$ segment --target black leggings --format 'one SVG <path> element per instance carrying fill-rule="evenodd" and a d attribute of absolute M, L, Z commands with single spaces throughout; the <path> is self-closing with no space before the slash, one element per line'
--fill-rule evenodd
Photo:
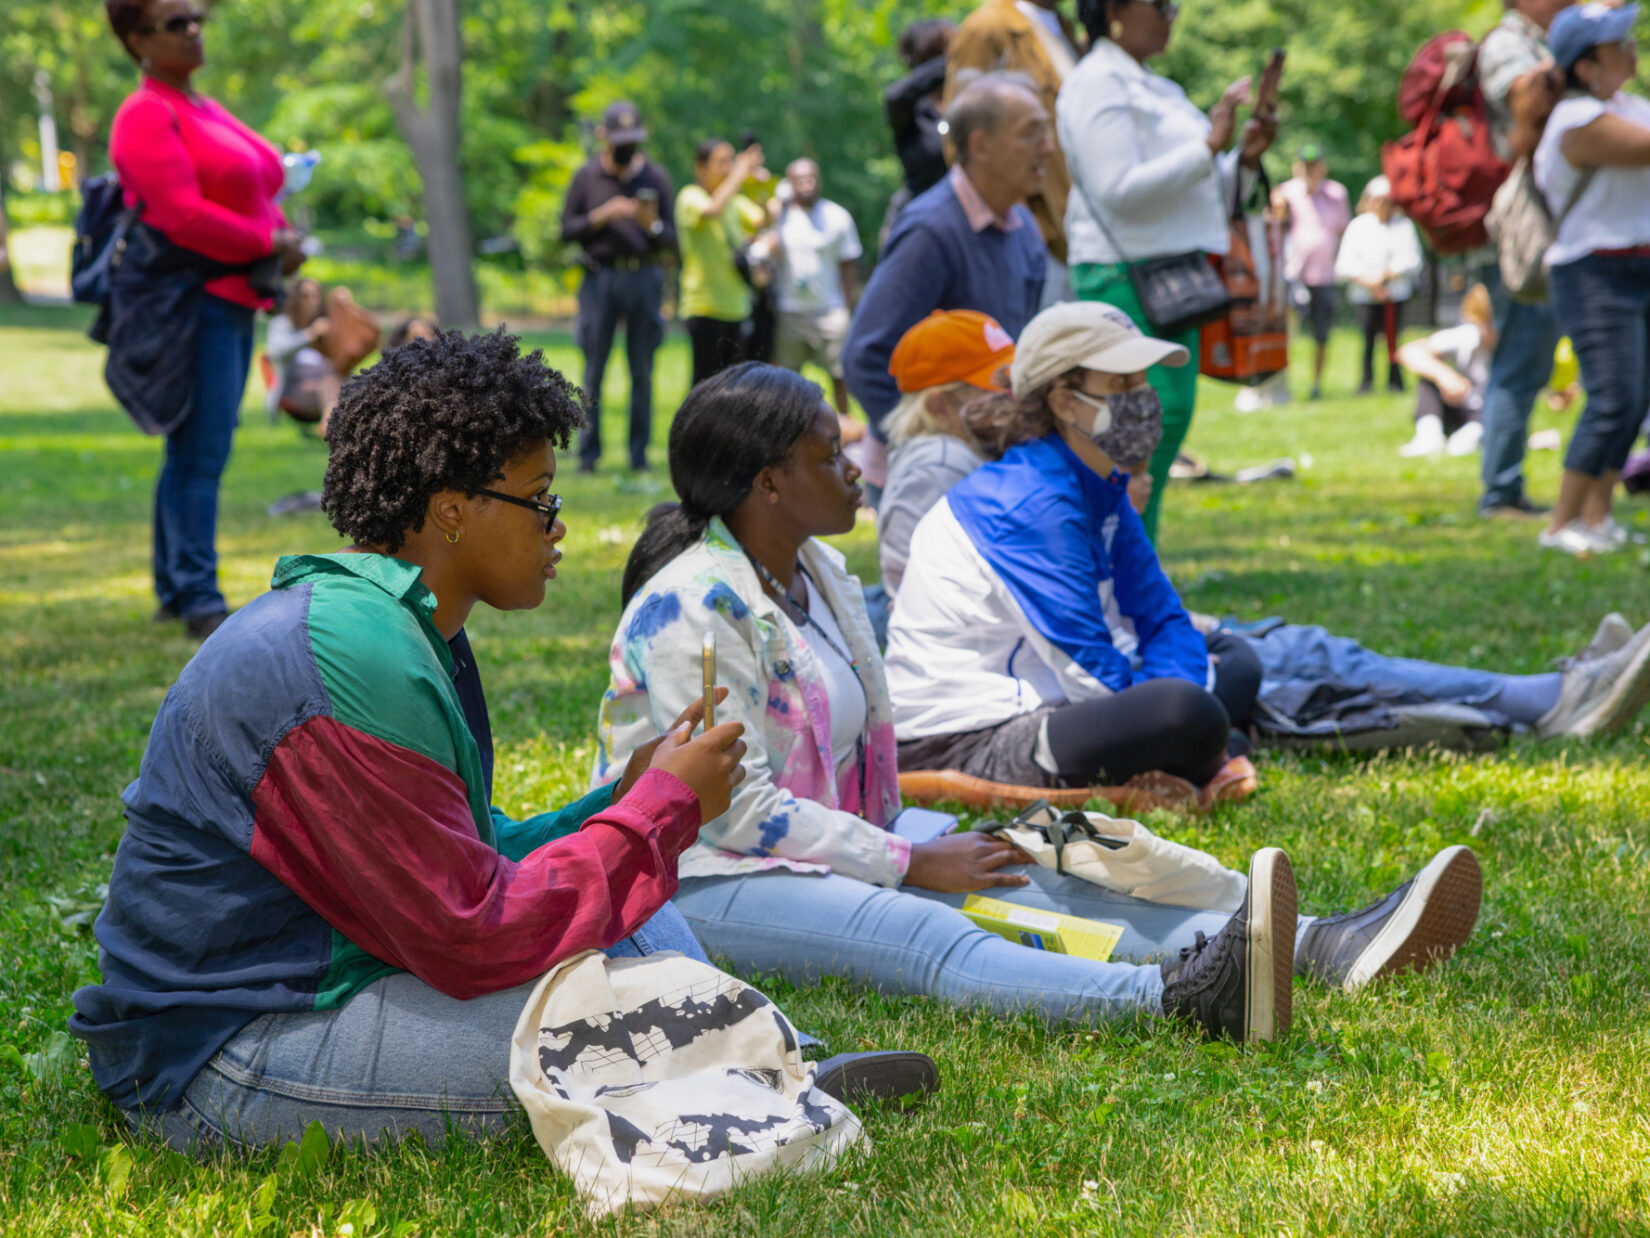
<path fill-rule="evenodd" d="M 718 373 L 746 359 L 746 343 L 744 337 L 744 323 L 740 321 L 728 321 L 705 317 L 689 317 L 686 322 L 691 345 L 692 363 L 691 385 L 695 386 Z"/>
<path fill-rule="evenodd" d="M 1374 352 L 1377 340 L 1384 338 L 1387 353 L 1389 386 L 1401 390 L 1402 372 L 1397 363 L 1398 336 L 1401 329 L 1404 302 L 1383 302 L 1357 305 L 1357 317 L 1363 336 L 1362 367 L 1362 387 L 1374 386 Z"/>
<path fill-rule="evenodd" d="M 1143 772 L 1159 769 L 1202 786 L 1216 775 L 1229 756 L 1247 750 L 1247 742 L 1232 729 L 1247 722 L 1261 684 L 1262 668 L 1258 657 L 1245 639 L 1223 631 L 1206 638 L 1211 654 L 1219 657 L 1212 692 L 1181 678 L 1153 679 L 1104 698 L 1063 706 L 1048 716 L 1047 741 L 1062 780 L 1069 785 L 1118 785 Z"/>

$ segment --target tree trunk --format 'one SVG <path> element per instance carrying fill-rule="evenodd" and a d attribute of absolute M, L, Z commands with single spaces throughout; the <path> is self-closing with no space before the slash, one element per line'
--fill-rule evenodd
<path fill-rule="evenodd" d="M 8 230 L 3 201 L 3 187 L 0 187 L 0 303 L 21 303 L 23 299 L 13 277 L 9 258 L 8 239 Z"/>
<path fill-rule="evenodd" d="M 459 161 L 462 52 L 456 0 L 410 0 L 402 30 L 402 60 L 395 74 L 384 83 L 385 94 L 419 170 L 422 183 L 437 317 L 445 327 L 474 328 L 479 322 L 478 297 L 471 264 L 473 245 Z M 424 70 L 427 104 L 420 106 L 418 84 L 420 59 Z"/>

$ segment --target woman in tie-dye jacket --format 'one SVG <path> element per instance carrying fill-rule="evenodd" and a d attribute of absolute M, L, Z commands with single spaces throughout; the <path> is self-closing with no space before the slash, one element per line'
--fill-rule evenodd
<path fill-rule="evenodd" d="M 698 843 L 681 857 L 677 904 L 709 951 L 748 971 L 786 973 L 804 981 L 835 973 L 886 991 L 928 994 L 1005 1013 L 1029 1007 L 1053 1018 L 1105 1017 L 1138 1011 L 1185 1013 L 1214 1033 L 1230 1029 L 1230 1021 L 1188 1002 L 1165 1002 L 1163 969 L 1024 948 L 978 928 L 958 911 L 967 892 L 989 890 L 1034 909 L 1097 917 L 1123 927 L 1116 955 L 1142 959 L 1218 937 L 1229 923 L 1244 933 L 1274 899 L 1239 906 L 1245 879 L 1229 873 L 1232 898 L 1216 911 L 1147 903 L 1037 867 L 1022 875 L 1027 856 L 1000 839 L 971 831 L 913 844 L 887 829 L 900 807 L 888 692 L 858 581 L 846 573 L 842 555 L 815 539 L 851 530 L 861 498 L 857 468 L 842 456 L 836 417 L 814 385 L 775 367 L 746 363 L 696 387 L 673 419 L 670 444 L 672 480 L 683 502 L 655 508 L 624 573 L 624 611 L 610 651 L 611 681 L 602 705 L 596 783 L 611 778 L 633 749 L 700 695 L 703 635 L 716 634 L 718 682 L 729 690 L 718 718 L 745 723 L 746 774 L 725 814 L 702 825 Z M 1209 968 L 1245 967 L 1227 950 L 1182 966 L 1198 992 L 1219 980 Z"/>

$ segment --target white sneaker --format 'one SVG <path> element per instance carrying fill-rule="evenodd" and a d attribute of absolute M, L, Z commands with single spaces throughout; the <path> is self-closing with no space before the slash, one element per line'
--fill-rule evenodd
<path fill-rule="evenodd" d="M 1607 517 L 1602 524 L 1595 526 L 1587 526 L 1595 537 L 1602 542 L 1608 542 L 1613 549 L 1622 549 L 1631 544 L 1644 544 L 1645 535 L 1632 532 L 1626 527 L 1615 521 L 1613 517 Z"/>
<path fill-rule="evenodd" d="M 1611 612 L 1601 620 L 1590 642 L 1573 656 L 1560 660 L 1562 669 L 1612 653 L 1626 646 L 1634 638 L 1635 630 L 1620 612 Z"/>
<path fill-rule="evenodd" d="M 1538 535 L 1538 544 L 1541 548 L 1559 550 L 1576 557 L 1582 557 L 1615 551 L 1614 545 L 1597 537 L 1592 529 L 1579 520 L 1574 520 L 1556 532 L 1544 528 Z"/>
<path fill-rule="evenodd" d="M 1477 451 L 1481 443 L 1483 432 L 1482 423 L 1469 421 L 1449 436 L 1446 445 L 1446 454 L 1452 457 L 1471 455 Z"/>
<path fill-rule="evenodd" d="M 1646 625 L 1623 647 L 1610 654 L 1575 665 L 1564 673 L 1559 700 L 1536 724 L 1537 733 L 1546 738 L 1560 735 L 1583 736 L 1611 733 L 1625 727 L 1650 699 L 1650 625 Z"/>
<path fill-rule="evenodd" d="M 1408 458 L 1439 454 L 1445 449 L 1446 439 L 1443 433 L 1441 419 L 1436 416 L 1429 415 L 1416 421 L 1414 438 L 1399 448 L 1400 456 Z"/>

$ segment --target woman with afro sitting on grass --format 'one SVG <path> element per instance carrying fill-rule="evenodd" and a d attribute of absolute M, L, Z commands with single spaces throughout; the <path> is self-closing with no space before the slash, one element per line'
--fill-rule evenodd
<path fill-rule="evenodd" d="M 688 740 L 699 711 L 689 708 L 664 737 L 641 746 L 617 778 L 564 809 L 516 821 L 491 807 L 492 741 L 481 683 L 464 628 L 477 603 L 508 611 L 538 608 L 562 556 L 556 457 L 583 418 L 577 390 L 506 334 L 465 337 L 449 332 L 403 346 L 345 385 L 332 422 L 322 508 L 351 546 L 339 553 L 282 557 L 269 591 L 230 617 L 185 668 L 158 711 L 138 776 L 123 795 L 127 823 L 96 932 L 102 981 L 76 992 L 71 1030 L 88 1043 L 96 1083 L 141 1128 L 173 1145 L 262 1145 L 296 1137 L 314 1119 L 346 1139 L 418 1131 L 434 1144 L 450 1129 L 482 1134 L 502 1129 L 514 1103 L 507 1084 L 510 1036 L 534 982 L 558 962 L 593 947 L 628 956 L 669 948 L 704 957 L 668 900 L 677 888 L 677 857 L 728 804 L 745 748 L 736 722 Z"/>

